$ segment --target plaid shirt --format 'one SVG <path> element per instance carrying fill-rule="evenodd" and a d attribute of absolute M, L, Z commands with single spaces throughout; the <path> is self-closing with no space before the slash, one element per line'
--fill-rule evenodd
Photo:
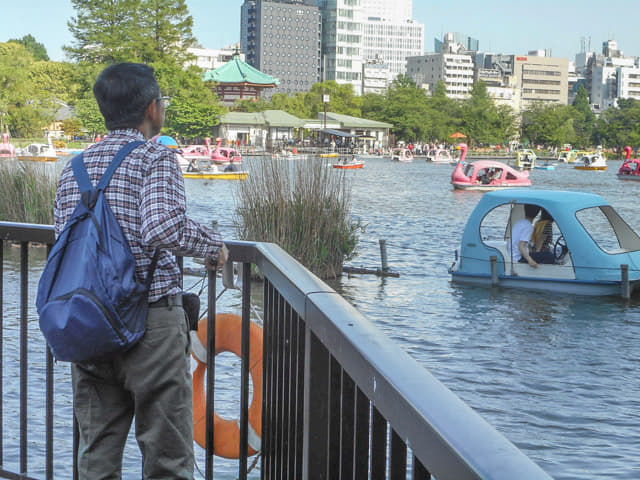
<path fill-rule="evenodd" d="M 157 265 L 149 294 L 149 302 L 153 302 L 166 295 L 181 293 L 181 273 L 174 254 L 202 257 L 210 253 L 216 255 L 222 245 L 221 235 L 186 217 L 186 201 L 183 177 L 175 153 L 163 145 L 147 142 L 134 149 L 124 160 L 113 176 L 104 194 L 128 241 L 136 261 L 136 272 L 140 279 L 146 279 L 155 248 L 160 248 Z M 135 129 L 114 130 L 105 139 L 84 151 L 83 158 L 92 182 L 95 186 L 119 149 L 133 140 L 145 140 L 141 132 Z M 80 199 L 80 192 L 69 160 L 60 177 L 55 203 L 55 227 L 56 237 L 60 234 Z"/>

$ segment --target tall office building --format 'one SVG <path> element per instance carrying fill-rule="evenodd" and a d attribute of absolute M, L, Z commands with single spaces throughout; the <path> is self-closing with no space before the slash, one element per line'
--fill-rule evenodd
<path fill-rule="evenodd" d="M 450 32 L 445 35 L 449 36 L 455 42 L 461 45 L 463 49 L 469 52 L 475 52 L 479 50 L 479 41 L 463 34 L 459 32 Z M 441 52 L 442 49 L 447 40 L 445 37 L 441 40 L 435 37 L 434 42 L 434 52 Z"/>
<path fill-rule="evenodd" d="M 241 10 L 241 44 L 248 63 L 259 70 L 280 79 L 279 87 L 269 92 L 268 96 L 280 92 L 290 94 L 308 91 L 312 85 L 320 81 L 321 53 L 321 20 L 319 10 L 314 0 L 245 0 Z"/>
<path fill-rule="evenodd" d="M 412 0 L 317 0 L 323 17 L 323 49 L 325 78 L 342 84 L 351 83 L 358 94 L 362 93 L 363 76 L 363 66 L 375 61 L 389 66 L 391 78 L 395 78 L 398 74 L 406 72 L 406 58 L 413 55 L 420 55 L 424 48 L 424 26 L 412 20 Z"/>

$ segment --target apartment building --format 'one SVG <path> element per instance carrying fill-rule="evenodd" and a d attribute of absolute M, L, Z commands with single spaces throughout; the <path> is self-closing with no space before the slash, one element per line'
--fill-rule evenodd
<path fill-rule="evenodd" d="M 321 67 L 321 54 L 322 24 L 320 12 L 314 0 L 245 0 L 241 10 L 241 43 L 248 63 L 256 69 L 280 79 L 279 87 L 268 91 L 267 97 L 280 92 L 289 94 L 308 91 L 312 85 L 320 81 Z"/>

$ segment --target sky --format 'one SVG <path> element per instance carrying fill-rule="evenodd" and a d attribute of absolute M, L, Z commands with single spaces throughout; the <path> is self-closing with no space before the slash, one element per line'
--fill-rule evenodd
<path fill-rule="evenodd" d="M 433 51 L 433 39 L 447 32 L 459 32 L 479 40 L 480 51 L 510 54 L 526 54 L 529 50 L 551 49 L 553 56 L 574 59 L 575 54 L 581 51 L 582 38 L 588 51 L 601 52 L 602 43 L 609 39 L 617 39 L 619 47 L 627 55 L 640 57 L 640 36 L 633 25 L 640 16 L 640 0 L 465 0 L 413 0 L 414 19 L 425 25 L 425 51 Z M 70 0 L 0 0 L 0 11 L 5 22 L 0 32 L 0 42 L 30 34 L 44 44 L 51 59 L 61 61 L 66 59 L 61 46 L 71 44 L 72 40 L 66 22 L 75 14 Z M 194 35 L 205 48 L 216 49 L 240 42 L 240 10 L 243 0 L 185 0 L 194 21 Z"/>

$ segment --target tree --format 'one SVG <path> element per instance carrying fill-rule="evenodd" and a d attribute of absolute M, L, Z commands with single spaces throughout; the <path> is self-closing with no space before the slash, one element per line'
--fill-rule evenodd
<path fill-rule="evenodd" d="M 576 140 L 579 147 L 584 147 L 592 143 L 592 138 L 595 127 L 595 116 L 591 110 L 590 105 L 589 95 L 584 85 L 580 85 L 573 103 L 572 105 L 574 110 L 574 126 L 576 134 Z"/>
<path fill-rule="evenodd" d="M 84 128 L 92 139 L 97 133 L 106 133 L 107 130 L 105 125 L 104 118 L 100 111 L 97 103 L 92 93 L 87 93 L 86 96 L 76 102 L 76 116 Z"/>
<path fill-rule="evenodd" d="M 69 29 L 74 38 L 73 44 L 69 46 L 64 46 L 63 50 L 74 60 L 95 63 L 115 63 L 121 61 L 133 61 L 141 59 L 140 51 L 143 46 L 141 38 L 143 34 L 139 28 L 141 20 L 139 16 L 141 0 L 70 0 L 77 14 L 68 23 Z"/>
<path fill-rule="evenodd" d="M 75 60 L 96 63 L 113 63 L 123 61 L 134 61 L 147 63 L 172 62 L 182 65 L 188 57 L 187 48 L 195 44 L 195 39 L 192 34 L 193 18 L 189 15 L 185 0 L 71 0 L 77 14 L 67 23 L 74 38 L 73 45 L 63 47 L 69 56 Z"/>
<path fill-rule="evenodd" d="M 509 108 L 498 108 L 488 93 L 485 82 L 479 81 L 473 85 L 471 92 L 470 98 L 462 103 L 462 128 L 471 141 L 476 141 L 484 145 L 500 143 L 511 136 L 515 131 L 515 116 L 509 112 Z"/>
<path fill-rule="evenodd" d="M 49 57 L 46 50 L 45 46 L 41 43 L 37 42 L 35 38 L 30 34 L 24 36 L 20 39 L 10 39 L 9 42 L 15 42 L 21 44 L 27 48 L 32 54 L 35 60 L 49 61 Z"/>
<path fill-rule="evenodd" d="M 595 134 L 596 141 L 607 146 L 614 146 L 621 150 L 623 147 L 628 145 L 634 147 L 640 145 L 640 102 L 634 99 L 618 99 L 618 107 L 613 107 L 606 110 L 600 117 L 597 122 Z"/>
<path fill-rule="evenodd" d="M 573 107 L 554 104 L 546 104 L 538 103 L 533 105 L 523 113 L 522 120 L 522 126 L 523 136 L 527 138 L 532 144 L 554 145 L 558 146 L 567 143 L 575 143 L 576 139 L 576 134 L 574 128 Z"/>
<path fill-rule="evenodd" d="M 185 0 L 143 0 L 141 4 L 139 29 L 142 33 L 142 45 L 141 60 L 148 63 L 168 60 L 175 61 L 182 65 L 189 56 L 186 50 L 197 42 L 192 34 L 193 18 L 189 13 Z"/>
<path fill-rule="evenodd" d="M 159 84 L 163 93 L 172 97 L 171 104 L 166 113 L 165 132 L 170 135 L 186 137 L 191 139 L 210 136 L 214 127 L 219 124 L 219 118 L 223 110 L 216 95 L 205 85 L 200 76 L 200 69 L 193 67 L 186 70 L 174 63 L 162 63 L 154 65 Z"/>

